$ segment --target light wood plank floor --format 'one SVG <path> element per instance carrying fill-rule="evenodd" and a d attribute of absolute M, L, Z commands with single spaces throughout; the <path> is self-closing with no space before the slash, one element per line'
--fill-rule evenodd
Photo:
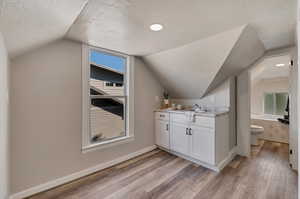
<path fill-rule="evenodd" d="M 297 174 L 290 169 L 288 161 L 288 145 L 284 144 L 265 141 L 258 147 L 253 148 L 251 158 L 236 157 L 221 173 L 216 173 L 187 161 L 169 154 L 160 150 L 156 150 L 115 166 L 73 182 L 34 196 L 29 199 L 148 199 L 152 198 L 171 199 L 268 199 L 297 199 Z"/>

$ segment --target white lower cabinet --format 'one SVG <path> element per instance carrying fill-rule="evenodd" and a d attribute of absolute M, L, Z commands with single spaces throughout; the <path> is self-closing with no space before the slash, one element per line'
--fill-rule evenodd
<path fill-rule="evenodd" d="M 162 147 L 166 149 L 170 149 L 170 130 L 169 117 L 169 113 L 166 113 L 156 112 L 155 117 L 155 140 L 157 145 Z"/>
<path fill-rule="evenodd" d="M 171 126 L 170 127 L 172 134 L 171 136 L 170 134 L 170 149 L 174 151 L 178 152 L 185 155 L 189 155 L 189 148 L 190 144 L 189 144 L 188 127 L 187 125 L 178 123 L 171 122 Z"/>
<path fill-rule="evenodd" d="M 190 160 L 217 171 L 221 170 L 226 163 L 229 153 L 229 122 L 228 115 L 226 114 L 214 117 L 197 117 L 192 120 L 187 118 L 192 118 L 185 114 L 170 113 L 170 114 L 164 116 L 159 111 L 156 115 L 156 127 L 155 132 L 157 145 L 162 147 L 170 152 Z"/>
<path fill-rule="evenodd" d="M 168 121 L 160 120 L 156 120 L 155 128 L 155 132 L 156 144 L 167 149 L 171 148 L 170 147 L 170 142 L 169 127 L 169 123 Z"/>
<path fill-rule="evenodd" d="M 210 164 L 215 164 L 215 133 L 213 129 L 203 127 L 191 126 L 190 145 L 190 155 L 191 157 Z"/>
<path fill-rule="evenodd" d="M 170 149 L 174 151 L 193 158 L 213 165 L 215 164 L 215 136 L 214 138 L 215 133 L 213 129 L 208 128 L 204 127 L 192 126 L 185 124 L 171 122 L 170 131 Z"/>

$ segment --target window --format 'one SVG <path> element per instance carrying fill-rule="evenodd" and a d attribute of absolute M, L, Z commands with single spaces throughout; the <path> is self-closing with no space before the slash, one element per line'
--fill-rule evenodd
<path fill-rule="evenodd" d="M 95 147 L 106 145 L 116 142 L 123 142 L 123 141 L 133 137 L 133 126 L 130 118 L 133 113 L 131 104 L 134 97 L 130 97 L 132 86 L 131 66 L 129 56 L 118 53 L 112 52 L 98 48 L 90 47 L 84 45 L 83 50 L 84 55 L 83 68 L 83 100 L 83 149 L 89 149 Z"/>
<path fill-rule="evenodd" d="M 109 82 L 104 82 L 104 86 L 107 87 L 111 87 L 112 89 L 118 87 L 123 87 L 123 83 L 119 83 Z"/>
<path fill-rule="evenodd" d="M 105 86 L 108 87 L 113 87 L 114 85 L 114 83 L 112 82 L 105 82 Z"/>
<path fill-rule="evenodd" d="M 283 92 L 281 93 L 265 93 L 264 96 L 264 112 L 265 114 L 276 115 L 283 115 L 286 113 L 285 111 L 287 104 L 288 97 L 288 93 Z"/>
<path fill-rule="evenodd" d="M 122 87 L 124 85 L 121 83 L 116 83 L 116 85 L 115 83 L 116 87 Z"/>

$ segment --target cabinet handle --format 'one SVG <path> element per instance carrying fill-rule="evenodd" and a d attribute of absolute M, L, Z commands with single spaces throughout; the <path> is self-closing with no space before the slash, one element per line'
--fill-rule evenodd
<path fill-rule="evenodd" d="M 166 124 L 166 131 L 169 131 L 169 124 Z"/>
<path fill-rule="evenodd" d="M 193 129 L 189 128 L 189 135 L 192 135 L 192 130 Z"/>
<path fill-rule="evenodd" d="M 188 130 L 188 128 L 186 128 L 186 135 L 189 135 Z"/>
<path fill-rule="evenodd" d="M 165 115 L 160 115 L 160 117 L 165 117 Z"/>

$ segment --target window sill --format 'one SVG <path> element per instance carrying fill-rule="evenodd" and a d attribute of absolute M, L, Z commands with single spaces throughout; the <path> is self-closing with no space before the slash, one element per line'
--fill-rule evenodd
<path fill-rule="evenodd" d="M 127 137 L 123 137 L 107 141 L 91 144 L 82 148 L 82 153 L 92 152 L 93 151 L 98 150 L 115 146 L 127 143 L 134 141 L 134 136 L 125 136 Z"/>

